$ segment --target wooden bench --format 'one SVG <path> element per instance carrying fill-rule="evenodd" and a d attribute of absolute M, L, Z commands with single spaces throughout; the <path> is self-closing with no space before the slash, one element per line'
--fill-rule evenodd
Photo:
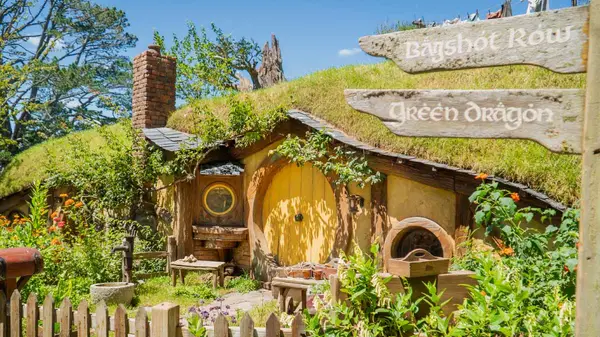
<path fill-rule="evenodd" d="M 180 280 L 182 284 L 184 284 L 185 272 L 188 271 L 208 271 L 213 273 L 213 288 L 217 289 L 217 279 L 220 286 L 224 286 L 224 270 L 225 262 L 207 261 L 185 262 L 181 260 L 177 260 L 170 263 L 172 282 L 172 286 L 176 286 L 176 272 L 179 271 Z"/>
<path fill-rule="evenodd" d="M 290 300 L 290 305 L 289 303 L 286 309 L 286 301 L 288 294 L 291 289 L 300 290 L 301 294 L 301 300 L 302 310 L 307 309 L 307 290 L 311 287 L 318 284 L 326 282 L 314 280 L 286 277 L 274 277 L 271 282 L 271 286 L 279 289 L 278 293 L 278 297 L 279 309 L 283 312 L 287 312 L 295 310 L 295 306 L 291 297 Z"/>

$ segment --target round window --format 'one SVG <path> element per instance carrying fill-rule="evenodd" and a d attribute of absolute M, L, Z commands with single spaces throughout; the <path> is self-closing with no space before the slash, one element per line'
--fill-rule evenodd
<path fill-rule="evenodd" d="M 207 210 L 209 212 L 214 215 L 224 215 L 228 213 L 232 210 L 235 205 L 235 195 L 232 189 L 228 185 L 221 183 L 216 183 L 211 185 L 205 190 L 203 200 L 204 206 Z"/>

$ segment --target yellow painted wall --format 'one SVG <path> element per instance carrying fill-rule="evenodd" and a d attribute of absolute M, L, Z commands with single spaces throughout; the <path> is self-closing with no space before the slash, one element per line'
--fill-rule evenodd
<path fill-rule="evenodd" d="M 284 265 L 291 265 L 306 261 L 321 263 L 326 262 L 335 239 L 335 233 L 337 226 L 337 218 L 334 194 L 324 175 L 310 164 L 299 167 L 294 164 L 289 164 L 283 168 L 275 175 L 270 184 L 264 199 L 262 216 L 265 235 L 271 252 L 278 257 L 279 262 Z M 301 222 L 294 221 L 294 216 L 300 212 L 304 218 Z"/>
<path fill-rule="evenodd" d="M 444 228 L 449 235 L 453 236 L 455 229 L 456 198 L 454 192 L 432 187 L 407 179 L 392 175 L 388 175 L 387 182 L 387 192 L 388 214 L 391 219 L 395 219 L 399 221 L 409 217 L 425 217 L 434 221 Z"/>
<path fill-rule="evenodd" d="M 356 246 L 353 244 L 350 251 L 357 246 L 364 252 L 369 252 L 371 241 L 371 224 L 372 220 L 371 203 L 371 185 L 367 185 L 363 188 L 358 187 L 355 183 L 349 186 L 349 193 L 352 195 L 359 195 L 364 198 L 364 206 L 359 209 L 357 213 L 353 213 L 352 218 L 353 234 L 352 239 Z"/>

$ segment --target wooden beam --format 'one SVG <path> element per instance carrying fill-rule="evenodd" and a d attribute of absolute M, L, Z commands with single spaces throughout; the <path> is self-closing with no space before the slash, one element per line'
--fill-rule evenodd
<path fill-rule="evenodd" d="M 600 1 L 592 1 L 590 5 L 589 38 L 589 46 L 586 100 L 583 134 L 582 193 L 580 233 L 579 258 L 577 275 L 576 308 L 575 336 L 580 337 L 588 337 L 597 336 L 600 329 L 600 321 L 597 317 L 600 307 L 600 244 Z"/>
<path fill-rule="evenodd" d="M 454 235 L 455 245 L 455 256 L 460 257 L 464 255 L 465 251 L 463 245 L 468 239 L 472 229 L 473 221 L 473 214 L 470 207 L 470 202 L 467 195 L 456 194 L 456 200 L 455 231 Z"/>
<path fill-rule="evenodd" d="M 384 175 L 384 178 L 381 182 L 371 185 L 371 208 L 372 212 L 371 223 L 371 242 L 377 242 L 382 248 L 388 228 L 387 196 L 387 176 Z"/>

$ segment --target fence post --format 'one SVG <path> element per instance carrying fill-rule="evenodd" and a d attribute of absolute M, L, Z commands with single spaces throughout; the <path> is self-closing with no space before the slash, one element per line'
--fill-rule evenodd
<path fill-rule="evenodd" d="M 27 300 L 27 309 L 26 328 L 26 332 L 28 337 L 38 337 L 39 325 L 38 327 L 39 315 L 39 309 L 37 305 L 37 295 L 31 292 Z"/>
<path fill-rule="evenodd" d="M 166 302 L 152 307 L 151 336 L 154 337 L 176 337 L 177 328 L 179 323 L 179 312 L 180 308 L 179 305 Z"/>
<path fill-rule="evenodd" d="M 7 314 L 6 310 L 7 308 L 6 296 L 4 292 L 0 290 L 0 337 L 7 337 L 8 330 L 7 327 Z"/>
<path fill-rule="evenodd" d="M 266 324 L 266 337 L 280 337 L 281 333 L 281 328 L 279 320 L 277 316 L 273 313 L 271 313 L 268 318 Z"/>
<path fill-rule="evenodd" d="M 10 299 L 10 337 L 22 337 L 22 321 L 21 323 L 22 315 L 21 297 L 18 290 L 14 290 L 14 291 Z"/>

